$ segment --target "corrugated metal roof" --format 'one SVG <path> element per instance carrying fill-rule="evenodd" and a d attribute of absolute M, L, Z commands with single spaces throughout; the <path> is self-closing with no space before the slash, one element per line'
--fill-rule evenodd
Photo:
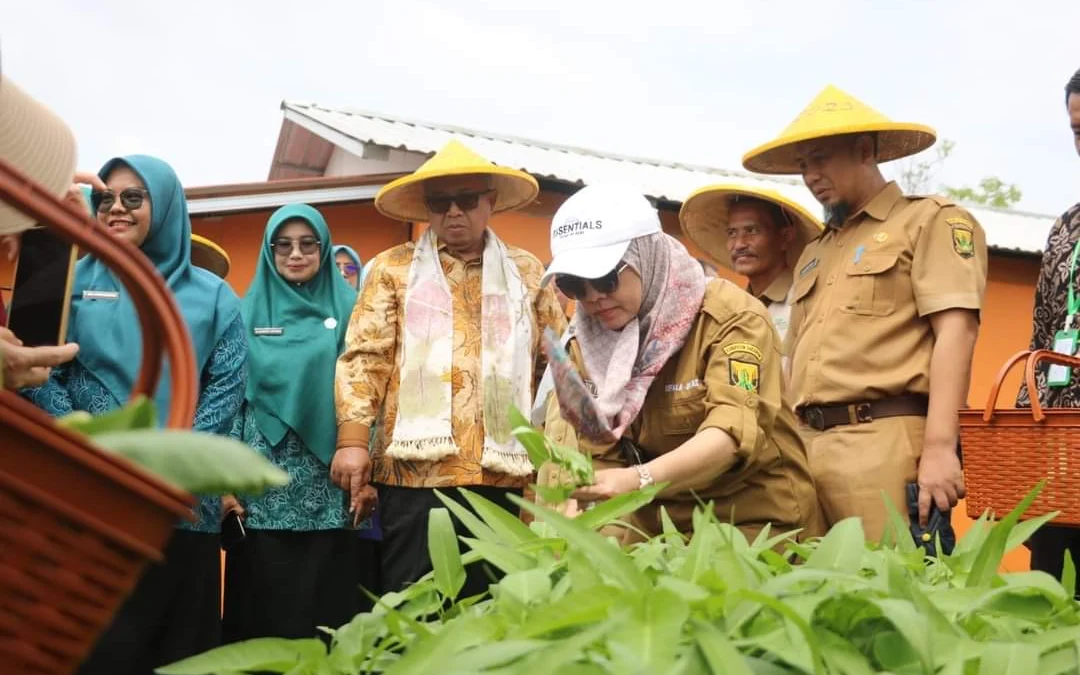
<path fill-rule="evenodd" d="M 455 137 L 498 165 L 520 169 L 541 178 L 582 185 L 598 182 L 615 182 L 636 187 L 652 198 L 679 203 L 697 188 L 714 183 L 731 183 L 772 188 L 817 213 L 821 208 L 801 181 L 780 177 L 758 175 L 739 170 L 729 170 L 644 158 L 626 156 L 408 119 L 352 109 L 332 109 L 306 103 L 283 101 L 282 106 L 286 118 L 351 151 L 356 151 L 360 144 L 372 144 L 426 154 L 433 153 Z M 995 249 L 1029 253 L 1040 253 L 1056 216 L 987 207 L 966 206 L 985 228 L 989 246 Z"/>

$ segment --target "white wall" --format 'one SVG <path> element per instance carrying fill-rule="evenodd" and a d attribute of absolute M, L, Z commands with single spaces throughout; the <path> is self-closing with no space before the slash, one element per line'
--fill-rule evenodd
<path fill-rule="evenodd" d="M 324 175 L 327 176 L 346 176 L 412 172 L 424 162 L 425 155 L 418 153 L 369 144 L 365 144 L 364 157 L 358 156 L 339 147 L 335 147 L 329 160 Z"/>

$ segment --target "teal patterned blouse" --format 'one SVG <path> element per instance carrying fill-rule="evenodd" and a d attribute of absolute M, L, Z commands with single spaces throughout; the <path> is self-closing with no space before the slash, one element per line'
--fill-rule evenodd
<path fill-rule="evenodd" d="M 215 347 L 201 377 L 201 388 L 193 428 L 197 431 L 225 435 L 230 431 L 242 405 L 246 383 L 247 344 L 242 320 L 239 314 L 226 330 Z M 47 383 L 40 387 L 24 390 L 19 393 L 55 418 L 76 411 L 84 411 L 94 414 L 105 413 L 122 405 L 96 377 L 76 360 L 53 370 Z M 196 522 L 181 521 L 176 527 L 185 530 L 208 533 L 220 533 L 221 506 L 219 497 L 198 496 L 198 502 L 195 508 Z"/>
<path fill-rule="evenodd" d="M 348 513 L 347 494 L 330 481 L 329 468 L 310 451 L 296 433 L 290 429 L 278 445 L 272 447 L 257 427 L 253 407 L 245 403 L 233 426 L 231 435 L 246 443 L 289 475 L 289 483 L 281 488 L 272 488 L 258 497 L 238 496 L 245 509 L 245 525 L 248 529 L 267 530 L 312 531 L 351 528 L 351 519 Z M 369 529 L 370 522 L 363 522 L 359 529 Z"/>

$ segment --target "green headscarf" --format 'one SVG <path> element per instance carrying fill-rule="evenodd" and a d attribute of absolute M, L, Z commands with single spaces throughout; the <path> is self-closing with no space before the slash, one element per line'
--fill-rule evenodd
<path fill-rule="evenodd" d="M 117 167 L 128 167 L 137 174 L 150 194 L 151 224 L 141 250 L 155 266 L 172 292 L 187 325 L 193 345 L 200 377 L 220 339 L 239 313 L 239 299 L 226 283 L 211 273 L 193 266 L 190 261 L 191 227 L 183 188 L 173 169 L 161 159 L 143 155 L 133 155 L 109 160 L 98 173 L 104 181 Z M 74 295 L 69 322 L 68 339 L 81 345 L 77 360 L 99 379 L 112 395 L 122 403 L 130 396 L 141 362 L 142 339 L 140 323 L 134 306 L 122 285 L 107 266 L 95 257 L 87 255 L 75 267 Z M 170 408 L 171 390 L 167 362 L 154 397 L 160 422 L 164 422 Z M 98 297 L 87 297 L 86 292 L 97 293 Z"/>
<path fill-rule="evenodd" d="M 249 337 L 249 375 L 245 400 L 254 408 L 258 429 L 273 446 L 279 444 L 290 428 L 296 432 L 311 452 L 329 465 L 336 446 L 336 423 L 334 381 L 336 361 L 343 347 L 349 318 L 358 293 L 346 282 L 334 264 L 329 228 L 319 211 L 305 204 L 289 204 L 272 213 L 265 230 L 259 265 L 242 303 L 242 314 Z M 320 243 L 320 265 L 317 274 L 309 281 L 299 285 L 288 282 L 277 271 L 271 246 L 278 230 L 289 221 L 301 219 L 310 225 Z"/>

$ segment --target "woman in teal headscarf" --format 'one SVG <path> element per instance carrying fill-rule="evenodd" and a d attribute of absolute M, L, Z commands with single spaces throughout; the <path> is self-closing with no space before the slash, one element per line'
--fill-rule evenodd
<path fill-rule="evenodd" d="M 196 354 L 200 386 L 194 429 L 227 435 L 242 402 L 246 378 L 246 343 L 237 295 L 221 279 L 190 264 L 191 227 L 182 186 L 171 166 L 151 156 L 135 155 L 111 160 L 98 172 L 108 189 L 91 194 L 91 204 L 100 227 L 140 248 L 165 279 L 187 324 Z M 220 639 L 220 502 L 215 498 L 201 498 L 195 510 L 196 522 L 180 522 L 165 552 L 165 564 L 151 566 L 84 664 L 79 673 L 138 674 L 216 646 Z M 136 310 L 122 285 L 101 261 L 89 255 L 77 263 L 68 339 L 81 344 L 77 360 L 54 369 L 47 384 L 23 394 L 56 417 L 80 410 L 98 414 L 123 405 L 132 391 L 141 359 L 141 332 Z M 171 393 L 167 371 L 154 396 L 161 421 L 167 416 Z"/>
<path fill-rule="evenodd" d="M 362 286 L 361 270 L 363 269 L 362 261 L 358 253 L 353 249 L 346 245 L 338 245 L 333 247 L 334 261 L 341 274 L 349 284 L 359 291 Z"/>
<path fill-rule="evenodd" d="M 318 635 L 317 626 L 338 626 L 348 622 L 361 607 L 361 569 L 375 562 L 360 560 L 360 542 L 353 528 L 369 516 L 376 494 L 370 486 L 352 514 L 348 495 L 331 482 L 329 473 L 336 446 L 334 371 L 357 294 L 335 267 L 328 225 L 317 210 L 302 203 L 280 207 L 268 221 L 256 274 L 243 300 L 243 317 L 250 341 L 249 379 L 243 409 L 232 433 L 289 473 L 290 484 L 252 499 L 238 495 L 237 506 L 246 526 L 247 537 L 227 551 L 224 632 L 226 642 L 262 637 L 306 638 Z"/>

